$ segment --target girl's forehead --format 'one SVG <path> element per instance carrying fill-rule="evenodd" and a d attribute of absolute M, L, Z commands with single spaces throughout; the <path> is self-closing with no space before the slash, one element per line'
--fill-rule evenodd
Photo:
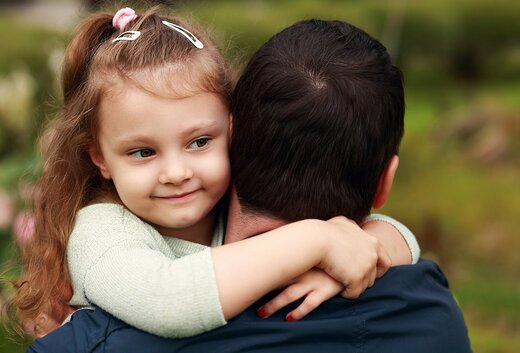
<path fill-rule="evenodd" d="M 173 137 L 183 140 L 197 133 L 226 130 L 229 122 L 229 111 L 217 95 L 210 93 L 200 94 L 181 99 L 167 99 L 149 94 L 137 88 L 128 87 L 119 94 L 113 96 L 113 100 L 106 100 L 102 102 L 99 110 L 100 126 L 100 134 L 112 140 L 128 142 L 146 137 L 147 140 L 156 139 L 162 141 L 171 141 Z"/>
<path fill-rule="evenodd" d="M 136 89 L 149 94 L 164 98 L 176 99 L 187 98 L 202 93 L 214 93 L 221 96 L 220 92 L 213 91 L 211 87 L 199 80 L 195 80 L 187 75 L 179 73 L 175 74 L 165 70 L 145 70 L 138 72 L 128 73 L 124 76 L 120 75 L 111 75 L 102 85 L 102 98 L 117 99 L 128 92 Z M 226 101 L 227 97 L 221 97 Z"/>

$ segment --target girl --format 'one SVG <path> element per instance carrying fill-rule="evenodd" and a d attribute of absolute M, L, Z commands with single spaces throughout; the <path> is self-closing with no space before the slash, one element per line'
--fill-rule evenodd
<path fill-rule="evenodd" d="M 228 99 L 232 81 L 220 52 L 201 29 L 178 18 L 161 16 L 155 8 L 138 17 L 131 9 L 122 9 L 115 15 L 100 13 L 91 16 L 79 30 L 66 51 L 63 75 L 64 107 L 43 138 L 45 164 L 35 205 L 36 238 L 24 251 L 24 273 L 19 281 L 15 304 L 26 329 L 39 337 L 60 323 L 69 312 L 65 303 L 77 307 L 99 306 L 137 328 L 166 337 L 190 336 L 218 327 L 269 291 L 316 267 L 324 270 L 335 279 L 320 277 L 320 284 L 315 286 L 320 302 L 342 291 L 345 297 L 355 297 L 375 281 L 377 264 L 385 269 L 391 264 L 379 243 L 348 221 L 340 217 L 328 221 L 308 220 L 293 223 L 253 238 L 223 246 L 225 198 L 230 176 L 227 151 L 229 134 Z M 298 319 L 312 308 L 304 307 L 291 314 Z"/>

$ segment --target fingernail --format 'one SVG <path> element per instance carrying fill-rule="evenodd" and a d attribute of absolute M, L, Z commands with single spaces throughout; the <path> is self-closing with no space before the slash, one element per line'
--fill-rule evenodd
<path fill-rule="evenodd" d="M 289 313 L 286 317 L 286 320 L 289 321 L 295 321 L 295 318 L 290 314 Z"/>
<path fill-rule="evenodd" d="M 257 315 L 261 318 L 265 318 L 267 314 L 266 313 L 264 308 L 262 307 L 261 309 L 260 307 L 257 311 Z"/>

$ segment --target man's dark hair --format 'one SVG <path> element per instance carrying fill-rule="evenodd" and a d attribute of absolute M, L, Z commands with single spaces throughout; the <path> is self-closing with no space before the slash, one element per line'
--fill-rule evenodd
<path fill-rule="evenodd" d="M 241 205 L 246 211 L 260 213 L 289 221 L 311 218 L 326 219 L 340 214 L 360 222 L 370 211 L 380 178 L 392 155 L 397 154 L 404 129 L 404 96 L 401 72 L 392 63 L 384 46 L 360 29 L 341 21 L 307 20 L 294 24 L 274 36 L 255 53 L 238 82 L 232 98 L 233 129 L 230 153 L 234 182 Z"/>

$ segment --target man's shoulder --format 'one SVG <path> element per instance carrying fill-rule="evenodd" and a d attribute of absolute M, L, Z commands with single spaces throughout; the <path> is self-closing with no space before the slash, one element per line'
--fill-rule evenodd
<path fill-rule="evenodd" d="M 348 353 L 361 351 L 394 353 L 406 351 L 433 353 L 444 351 L 467 353 L 471 351 L 464 319 L 449 289 L 446 278 L 438 266 L 431 261 L 420 261 L 417 265 L 393 267 L 369 289 L 356 300 L 349 300 L 339 297 L 332 298 L 302 320 L 293 322 L 285 322 L 285 316 L 297 303 L 287 307 L 266 320 L 260 319 L 256 314 L 257 309 L 277 293 L 270 293 L 224 326 L 212 331 L 186 339 L 170 340 L 148 334 L 125 324 L 98 308 L 95 312 L 77 312 L 73 321 L 35 343 L 31 353 L 64 352 L 123 352 L 130 353 L 147 351 L 155 353 L 194 352 L 217 351 L 223 353 L 297 352 L 302 353 L 319 351 Z"/>
<path fill-rule="evenodd" d="M 449 284 L 445 275 L 439 266 L 435 262 L 428 260 L 421 259 L 415 264 L 395 266 L 390 268 L 385 275 L 376 281 L 376 289 L 383 291 L 388 291 L 397 290 L 401 293 L 405 289 L 409 288 L 409 287 L 422 288 L 423 285 L 428 284 L 433 285 L 439 288 L 449 289 Z"/>
<path fill-rule="evenodd" d="M 393 347 L 400 347 L 401 351 L 412 351 L 431 352 L 444 351 L 471 352 L 467 328 L 461 311 L 449 287 L 448 280 L 438 265 L 431 261 L 421 260 L 415 265 L 399 266 L 392 268 L 359 298 L 358 308 L 370 323 L 370 331 L 373 337 L 366 340 L 366 351 L 379 351 L 377 336 L 386 336 L 385 345 Z"/>
<path fill-rule="evenodd" d="M 293 322 L 284 321 L 286 314 L 300 303 L 294 303 L 266 320 L 259 319 L 255 311 L 277 293 L 272 293 L 259 301 L 247 310 L 232 320 L 227 325 L 209 333 L 199 336 L 197 342 L 193 341 L 187 346 L 211 348 L 214 344 L 224 344 L 222 337 L 230 337 L 222 352 L 299 352 L 297 353 L 319 351 L 348 353 L 361 351 L 394 353 L 406 351 L 433 353 L 444 351 L 463 353 L 471 352 L 466 325 L 463 316 L 450 291 L 447 279 L 439 267 L 431 261 L 421 260 L 416 265 L 399 266 L 391 269 L 355 301 L 337 297 L 328 300 L 302 320 Z M 194 349 L 187 352 L 203 351 Z"/>

